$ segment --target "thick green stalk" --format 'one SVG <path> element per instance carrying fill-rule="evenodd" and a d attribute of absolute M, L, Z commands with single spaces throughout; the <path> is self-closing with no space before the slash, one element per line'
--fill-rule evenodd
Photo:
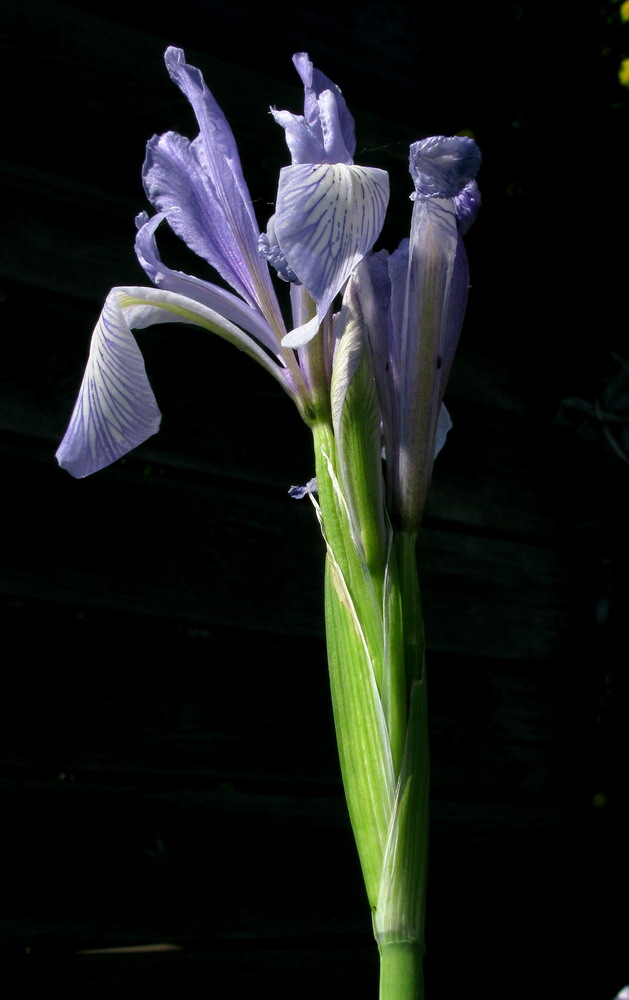
<path fill-rule="evenodd" d="M 423 1000 L 424 994 L 423 959 L 423 946 L 416 942 L 400 942 L 380 945 L 380 989 L 379 994 L 380 1000 Z"/>
<path fill-rule="evenodd" d="M 327 546 L 325 608 L 331 691 L 343 782 L 371 910 L 374 932 L 381 955 L 380 1000 L 423 1000 L 422 966 L 427 846 L 428 796 L 428 758 L 423 628 L 415 555 L 415 535 L 390 531 L 387 557 L 379 580 L 374 581 L 374 565 L 366 565 L 362 525 L 356 522 L 358 503 L 350 514 L 340 480 L 337 446 L 333 429 L 327 420 L 310 425 L 314 434 L 318 491 L 317 508 Z"/>

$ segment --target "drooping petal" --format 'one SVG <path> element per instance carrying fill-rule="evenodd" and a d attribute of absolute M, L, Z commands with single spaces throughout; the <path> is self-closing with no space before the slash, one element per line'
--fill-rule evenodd
<path fill-rule="evenodd" d="M 146 374 L 143 360 L 121 305 L 123 289 L 115 288 L 109 293 L 93 334 L 89 358 L 70 423 L 56 455 L 59 464 L 77 478 L 82 478 L 110 464 L 158 431 L 161 416 Z"/>
<path fill-rule="evenodd" d="M 167 268 L 162 262 L 157 249 L 155 237 L 156 229 L 165 217 L 161 212 L 149 219 L 146 213 L 142 213 L 135 219 L 138 226 L 135 245 L 136 254 L 141 265 L 148 276 L 157 287 L 186 296 L 217 312 L 249 333 L 272 352 L 279 360 L 277 339 L 271 327 L 257 309 L 252 307 L 225 289 L 185 273 Z"/>
<path fill-rule="evenodd" d="M 158 431 L 160 414 L 146 374 L 142 357 L 131 331 L 166 322 L 180 322 L 199 326 L 219 335 L 258 361 L 299 405 L 289 374 L 276 363 L 260 345 L 222 315 L 190 298 L 166 290 L 131 286 L 115 288 L 109 293 L 93 334 L 87 366 L 69 426 L 57 454 L 59 464 L 77 478 L 82 478 L 110 464 Z"/>
<path fill-rule="evenodd" d="M 283 168 L 280 174 L 275 224 L 278 241 L 289 265 L 315 301 L 317 308 L 316 316 L 304 325 L 294 330 L 283 339 L 283 345 L 294 348 L 302 346 L 316 334 L 322 319 L 354 268 L 373 246 L 383 225 L 389 194 L 388 174 L 380 169 L 342 164 L 301 164 Z"/>
<path fill-rule="evenodd" d="M 200 134 L 192 143 L 175 133 L 156 136 L 148 143 L 143 175 L 147 195 L 158 211 L 164 213 L 173 229 L 193 251 L 209 262 L 251 306 L 257 307 L 281 337 L 283 330 L 281 315 L 266 263 L 259 257 L 257 245 L 259 229 L 242 170 L 234 137 L 224 115 L 208 89 L 199 70 L 187 64 L 182 50 L 169 47 L 164 58 L 171 77 L 191 103 L 199 124 Z"/>

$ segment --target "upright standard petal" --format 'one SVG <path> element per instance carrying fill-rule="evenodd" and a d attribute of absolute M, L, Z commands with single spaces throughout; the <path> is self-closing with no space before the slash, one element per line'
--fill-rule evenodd
<path fill-rule="evenodd" d="M 290 267 L 316 303 L 316 316 L 307 323 L 288 334 L 282 341 L 284 347 L 296 348 L 304 345 L 316 334 L 323 318 L 355 267 L 372 248 L 382 228 L 389 197 L 389 182 L 387 173 L 379 168 L 339 164 L 301 164 L 283 168 L 280 174 L 275 222 L 275 230 L 280 247 Z"/>
<path fill-rule="evenodd" d="M 298 53 L 293 56 L 293 62 L 304 84 L 304 116 L 296 115 L 286 111 L 271 110 L 277 123 L 284 127 L 293 164 L 310 163 L 352 163 L 355 147 L 354 120 L 337 85 L 315 68 L 306 53 Z"/>
<path fill-rule="evenodd" d="M 234 137 L 224 115 L 206 86 L 200 71 L 186 63 L 182 49 L 169 48 L 164 59 L 171 77 L 191 103 L 199 124 L 200 134 L 192 143 L 175 133 L 156 136 L 148 143 L 143 177 L 148 197 L 159 212 L 163 212 L 172 228 L 192 250 L 210 263 L 250 305 L 256 307 L 267 319 L 280 339 L 284 332 L 283 322 L 267 266 L 258 253 L 259 228 L 243 174 Z"/>

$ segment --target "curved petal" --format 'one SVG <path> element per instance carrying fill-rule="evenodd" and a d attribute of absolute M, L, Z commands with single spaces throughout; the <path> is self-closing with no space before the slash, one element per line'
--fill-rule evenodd
<path fill-rule="evenodd" d="M 282 345 L 294 348 L 302 346 L 315 335 L 323 318 L 354 268 L 371 249 L 382 228 L 389 196 L 388 174 L 381 169 L 342 164 L 299 164 L 283 168 L 280 174 L 275 222 L 278 241 L 289 265 L 315 301 L 317 308 L 316 317 L 283 338 Z"/>
<path fill-rule="evenodd" d="M 291 164 L 320 162 L 323 158 L 323 145 L 321 137 L 308 123 L 302 115 L 297 115 L 285 110 L 278 110 L 271 107 L 271 113 L 276 123 L 285 129 L 285 140 L 291 155 Z"/>
<path fill-rule="evenodd" d="M 185 296 L 159 289 L 132 286 L 115 288 L 109 293 L 93 334 L 87 366 L 68 429 L 57 452 L 59 464 L 77 478 L 82 478 L 110 464 L 158 431 L 160 414 L 146 374 L 143 359 L 130 330 L 167 322 L 181 322 L 196 325 L 219 335 L 255 359 L 275 377 L 289 395 L 297 401 L 290 377 L 251 337 L 213 310 Z"/>
<path fill-rule="evenodd" d="M 413 143 L 410 148 L 410 170 L 415 186 L 415 192 L 412 198 L 454 198 L 469 182 L 473 181 L 480 167 L 481 161 L 480 150 L 473 139 L 463 136 L 434 136 Z"/>
<path fill-rule="evenodd" d="M 182 49 L 168 48 L 164 58 L 171 77 L 192 104 L 201 133 L 192 143 L 173 132 L 149 140 L 143 175 L 148 197 L 157 210 L 164 213 L 173 229 L 193 251 L 208 261 L 250 305 L 258 308 L 281 338 L 283 331 L 283 323 L 267 265 L 259 256 L 257 244 L 260 231 L 242 170 L 234 137 L 224 115 L 208 89 L 199 70 L 187 64 Z"/>
<path fill-rule="evenodd" d="M 293 62 L 303 82 L 305 91 L 303 116 L 271 109 L 274 120 L 285 129 L 285 136 L 293 164 L 316 163 L 352 163 L 355 147 L 354 120 L 337 85 L 315 68 L 306 53 L 298 53 L 293 56 Z"/>
<path fill-rule="evenodd" d="M 480 192 L 476 181 L 474 180 L 466 184 L 464 188 L 454 197 L 454 201 L 459 231 L 462 236 L 466 235 L 474 221 L 478 213 L 481 202 Z"/>
<path fill-rule="evenodd" d="M 88 362 L 70 422 L 56 456 L 60 465 L 77 478 L 82 478 L 110 464 L 158 431 L 161 417 L 147 377 L 142 357 L 121 306 L 122 289 L 116 288 L 109 293 L 93 334 Z"/>
<path fill-rule="evenodd" d="M 185 273 L 167 268 L 163 263 L 158 253 L 154 233 L 165 217 L 161 212 L 149 219 L 146 213 L 141 213 L 135 220 L 139 228 L 136 237 L 135 248 L 138 259 L 146 274 L 157 287 L 186 296 L 219 313 L 253 336 L 279 359 L 277 351 L 277 338 L 267 321 L 260 315 L 259 311 L 225 289 Z"/>
<path fill-rule="evenodd" d="M 340 88 L 322 72 L 316 69 L 306 53 L 296 53 L 293 57 L 293 62 L 305 87 L 304 115 L 307 122 L 313 127 L 319 123 L 327 159 L 331 162 L 351 163 L 356 147 L 354 120 L 342 95 Z M 324 92 L 328 95 L 322 104 L 321 97 Z"/>

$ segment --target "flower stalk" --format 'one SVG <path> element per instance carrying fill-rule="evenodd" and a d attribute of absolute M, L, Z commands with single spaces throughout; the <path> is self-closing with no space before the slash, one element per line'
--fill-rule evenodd
<path fill-rule="evenodd" d="M 94 331 L 87 366 L 70 423 L 57 454 L 60 464 L 77 478 L 93 474 L 157 432 L 161 417 L 132 331 L 165 322 L 184 322 L 222 337 L 254 359 L 278 381 L 312 431 L 316 478 L 290 491 L 294 497 L 311 496 L 326 544 L 325 613 L 330 686 L 342 777 L 381 961 L 380 1000 L 422 1000 L 428 829 L 429 769 L 425 645 L 415 548 L 434 463 L 451 423 L 442 402 L 464 314 L 469 279 L 462 238 L 480 205 L 475 179 L 481 155 L 471 138 L 437 136 L 412 144 L 410 152 L 413 210 L 409 236 L 392 254 L 372 251 L 383 224 L 390 190 L 386 171 L 354 164 L 354 122 L 338 87 L 299 52 L 293 60 L 304 85 L 304 115 L 271 110 L 284 132 L 292 163 L 281 169 L 275 213 L 260 234 L 231 130 L 197 68 L 188 65 L 181 49 L 166 50 L 167 72 L 192 105 L 200 131 L 193 141 L 171 132 L 150 139 L 143 171 L 144 188 L 156 214 L 137 216 L 136 254 L 153 287 L 112 288 Z M 155 233 L 165 221 L 233 290 L 169 268 L 159 257 Z M 289 285 L 292 322 L 287 328 L 275 289 L 285 282 Z"/>

